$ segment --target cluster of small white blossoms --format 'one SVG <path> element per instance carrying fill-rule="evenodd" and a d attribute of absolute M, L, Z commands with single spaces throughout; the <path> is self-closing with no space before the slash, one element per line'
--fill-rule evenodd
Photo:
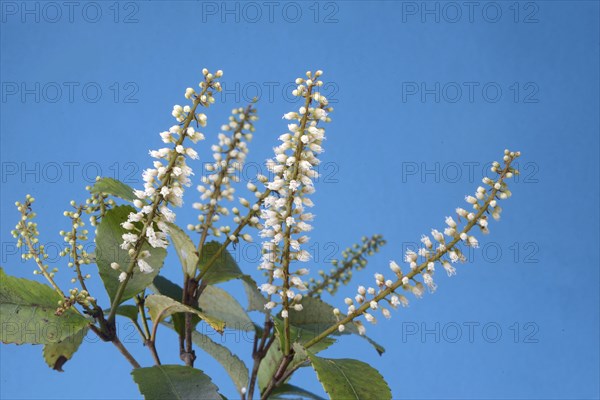
<path fill-rule="evenodd" d="M 206 126 L 207 116 L 202 113 L 196 113 L 196 108 L 200 105 L 206 107 L 214 103 L 213 91 L 221 91 L 221 85 L 214 79 L 222 77 L 222 71 L 217 71 L 214 75 L 203 69 L 204 81 L 199 84 L 202 92 L 198 93 L 192 88 L 186 89 L 185 97 L 193 103 L 185 106 L 175 105 L 172 114 L 179 123 L 168 130 L 160 133 L 163 142 L 171 146 L 148 152 L 155 160 L 152 167 L 143 171 L 144 190 L 135 190 L 134 193 L 137 198 L 133 203 L 140 211 L 130 214 L 127 220 L 122 225 L 128 232 L 122 235 L 123 242 L 121 248 L 128 251 L 142 273 L 149 273 L 154 270 L 145 259 L 151 254 L 147 251 L 141 251 L 141 243 L 145 241 L 155 248 L 168 246 L 167 236 L 168 232 L 167 222 L 174 222 L 176 213 L 167 206 L 181 206 L 185 186 L 191 186 L 190 176 L 194 174 L 186 162 L 186 157 L 198 160 L 198 154 L 193 148 L 184 146 L 186 137 L 193 143 L 204 140 L 204 135 L 190 126 L 194 120 L 201 127 Z M 122 271 L 118 278 L 122 282 L 128 279 L 129 272 Z M 121 272 L 121 265 L 113 263 L 112 268 Z"/>
<path fill-rule="evenodd" d="M 359 286 L 355 298 L 346 298 L 347 314 L 354 317 L 361 315 L 369 322 L 376 323 L 374 312 L 378 309 L 385 318 L 390 318 L 390 310 L 381 304 L 383 299 L 394 309 L 400 305 L 404 307 L 408 306 L 408 300 L 403 294 L 398 294 L 394 291 L 400 287 L 405 291 L 409 291 L 418 298 L 422 297 L 426 286 L 432 293 L 437 289 L 433 276 L 437 265 L 441 265 L 449 277 L 456 274 L 456 268 L 452 265 L 458 262 L 465 262 L 466 258 L 459 247 L 460 243 L 469 247 L 478 247 L 478 239 L 468 232 L 477 225 L 483 234 L 488 234 L 488 215 L 499 221 L 501 210 L 497 202 L 508 198 L 512 195 L 504 180 L 512 177 L 519 172 L 511 166 L 512 161 L 520 156 L 519 152 L 504 151 L 504 168 L 497 162 L 493 163 L 491 169 L 497 176 L 496 180 L 487 177 L 483 178 L 483 186 L 478 187 L 474 195 L 465 197 L 466 203 L 473 209 L 456 208 L 456 218 L 449 216 L 445 218 L 446 227 L 441 231 L 432 228 L 431 236 L 422 235 L 421 240 L 422 246 L 417 251 L 407 250 L 404 259 L 411 271 L 404 275 L 402 269 L 395 261 L 390 261 L 390 269 L 395 275 L 394 279 L 386 279 L 382 273 L 375 273 L 375 287 Z M 338 308 L 333 311 L 339 322 L 341 314 Z M 418 274 L 422 275 L 423 284 L 415 279 Z M 344 331 L 344 324 L 338 326 L 339 331 Z M 464 226 L 460 226 L 464 221 Z"/>
<path fill-rule="evenodd" d="M 63 257 L 68 255 L 72 258 L 68 263 L 68 267 L 74 267 L 78 278 L 72 278 L 70 282 L 74 283 L 78 280 L 83 281 L 91 278 L 91 274 L 83 274 L 80 266 L 92 263 L 92 255 L 85 250 L 83 243 L 88 240 L 88 232 L 83 221 L 82 216 L 85 211 L 91 207 L 88 206 L 78 206 L 74 200 L 69 203 L 74 209 L 74 211 L 64 211 L 63 215 L 71 219 L 72 227 L 70 231 L 61 230 L 59 233 L 64 239 L 67 245 L 59 254 Z"/>
<path fill-rule="evenodd" d="M 210 230 L 215 237 L 219 237 L 222 233 L 228 235 L 231 241 L 235 242 L 237 238 L 231 234 L 231 226 L 225 225 L 219 227 L 216 223 L 223 216 L 228 216 L 230 212 L 229 208 L 222 204 L 224 200 L 230 201 L 234 199 L 235 188 L 230 183 L 239 182 L 241 173 L 248 151 L 248 144 L 251 140 L 255 129 L 253 123 L 259 118 L 255 115 L 256 111 L 250 105 L 246 108 L 234 108 L 227 124 L 221 127 L 222 132 L 218 134 L 218 143 L 211 146 L 214 162 L 205 166 L 208 175 L 202 177 L 202 184 L 197 187 L 202 201 L 193 204 L 194 208 L 200 211 L 198 218 L 200 224 L 194 225 L 188 225 L 188 229 L 201 232 Z M 234 206 L 231 211 L 239 218 L 239 210 Z M 245 234 L 241 237 L 250 242 L 252 237 L 248 234 Z M 256 191 L 256 185 L 248 183 L 249 189 Z"/>
<path fill-rule="evenodd" d="M 271 300 L 271 296 L 278 293 L 283 304 L 282 317 L 287 319 L 289 307 L 298 311 L 302 310 L 301 300 L 303 295 L 296 291 L 306 291 L 307 287 L 301 278 L 309 272 L 306 268 L 300 268 L 295 271 L 289 269 L 291 261 L 307 262 L 310 258 L 308 251 L 301 249 L 301 245 L 307 243 L 310 238 L 304 234 L 313 228 L 309 223 L 313 219 L 313 215 L 305 209 L 314 205 L 308 195 L 314 193 L 313 179 L 319 176 L 314 167 L 320 164 L 317 155 L 323 151 L 324 129 L 317 126 L 319 122 L 329 122 L 328 112 L 332 111 L 326 98 L 314 89 L 324 84 L 319 78 L 323 71 L 307 72 L 305 79 L 300 78 L 296 80 L 297 87 L 292 94 L 305 99 L 305 103 L 298 111 L 285 114 L 283 118 L 292 122 L 288 125 L 288 131 L 279 137 L 281 144 L 274 148 L 275 158 L 267 160 L 267 168 L 273 175 L 273 179 L 265 184 L 270 193 L 264 200 L 264 207 L 261 211 L 263 226 L 260 236 L 266 239 L 262 245 L 263 251 L 262 262 L 259 268 L 268 271 L 269 283 L 262 284 L 259 288 L 267 294 L 269 300 L 265 306 L 268 310 L 277 306 L 278 302 Z M 282 284 L 277 284 L 274 280 L 282 280 Z"/>

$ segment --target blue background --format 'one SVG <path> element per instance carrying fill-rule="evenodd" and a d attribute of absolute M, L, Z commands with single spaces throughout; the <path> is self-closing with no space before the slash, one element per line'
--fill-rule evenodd
<path fill-rule="evenodd" d="M 358 284 L 371 284 L 374 271 L 388 272 L 388 259 L 401 259 L 405 246 L 437 226 L 478 186 L 486 163 L 500 158 L 504 147 L 522 151 L 520 175 L 500 223 L 491 223 L 491 236 L 480 238 L 481 246 L 452 280 L 438 273 L 439 290 L 367 328 L 368 334 L 388 349 L 381 357 L 362 339 L 347 336 L 323 355 L 358 358 L 381 370 L 396 398 L 427 399 L 599 398 L 599 237 L 598 1 L 479 2 L 471 17 L 463 3 L 367 2 L 278 3 L 271 17 L 264 3 L 174 1 L 77 3 L 71 17 L 62 2 L 3 2 L 1 31 L 1 138 L 2 182 L 1 209 L 2 265 L 9 274 L 31 278 L 32 264 L 22 263 L 9 233 L 18 217 L 13 204 L 29 193 L 36 196 L 42 242 L 60 244 L 59 230 L 69 226 L 62 214 L 70 199 L 85 200 L 85 187 L 99 172 L 140 187 L 141 170 L 152 164 L 147 151 L 161 146 L 158 133 L 172 125 L 172 104 L 184 104 L 183 90 L 198 83 L 202 67 L 225 70 L 223 82 L 227 91 L 208 112 L 207 141 L 197 146 L 204 161 L 210 157 L 210 145 L 231 108 L 259 94 L 259 120 L 249 159 L 257 167 L 270 155 L 277 136 L 286 130 L 280 115 L 298 107 L 283 86 L 309 69 L 325 70 L 326 92 L 336 109 L 327 130 L 322 177 L 314 197 L 317 217 L 311 243 L 314 271 L 364 235 L 382 233 L 389 242 L 335 299 L 326 299 L 339 306 Z M 60 374 L 46 367 L 39 346 L 1 345 L 1 397 L 7 399 L 140 398 L 128 365 L 111 345 L 90 338 Z M 227 398 L 235 398 L 235 391 L 222 368 L 201 352 L 196 366 L 210 373 Z M 175 335 L 161 328 L 159 351 L 165 363 L 179 363 Z M 224 341 L 249 362 L 249 339 L 228 333 Z M 198 194 L 191 188 L 177 220 L 184 226 L 196 219 L 191 206 Z M 312 371 L 304 370 L 294 382 L 324 395 Z M 144 365 L 151 365 L 149 354 L 139 343 L 125 343 Z M 258 278 L 251 245 L 240 265 Z M 179 282 L 179 268 L 171 261 L 162 273 Z M 137 340 L 124 320 L 120 329 L 124 341 Z M 98 279 L 93 279 L 94 294 L 108 306 Z M 65 265 L 58 278 L 68 288 L 71 273 Z M 233 283 L 223 286 L 239 293 L 240 287 Z M 76 85 L 71 99 L 66 85 Z M 192 164 L 199 176 L 201 161 Z M 225 7 L 235 13 L 220 15 Z M 468 84 L 475 88 L 469 99 Z"/>

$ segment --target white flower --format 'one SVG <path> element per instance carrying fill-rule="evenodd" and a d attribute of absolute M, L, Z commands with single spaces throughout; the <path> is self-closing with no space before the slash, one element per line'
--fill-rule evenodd
<path fill-rule="evenodd" d="M 137 262 L 137 264 L 141 272 L 148 274 L 154 271 L 152 267 L 144 260 L 143 259 L 139 259 Z"/>
<path fill-rule="evenodd" d="M 130 245 L 134 243 L 138 240 L 138 236 L 135 234 L 131 233 L 127 233 L 122 235 L 123 243 L 121 244 L 121 248 L 125 250 L 127 250 L 130 246 Z"/>
<path fill-rule="evenodd" d="M 376 319 L 370 314 L 366 312 L 363 314 L 366 320 L 371 323 L 374 324 L 376 323 Z"/>
<path fill-rule="evenodd" d="M 450 227 L 452 228 L 456 228 L 457 224 L 456 223 L 451 216 L 447 216 L 445 220 L 446 224 Z"/>
<path fill-rule="evenodd" d="M 127 273 L 125 272 L 121 272 L 119 275 L 118 280 L 119 278 L 119 282 L 123 282 L 125 281 L 127 277 Z"/>
<path fill-rule="evenodd" d="M 436 290 L 437 286 L 434 282 L 432 276 L 428 273 L 424 273 L 423 276 L 425 284 L 429 287 L 430 291 L 433 292 Z"/>
<path fill-rule="evenodd" d="M 445 235 L 450 237 L 454 237 L 456 233 L 456 231 L 455 229 L 451 227 L 448 227 L 444 229 L 444 233 Z"/>
<path fill-rule="evenodd" d="M 307 250 L 302 250 L 296 253 L 296 258 L 297 260 L 302 262 L 306 262 L 310 260 L 310 255 Z"/>
<path fill-rule="evenodd" d="M 448 252 L 448 254 L 452 263 L 457 263 L 455 262 L 459 261 L 459 257 L 455 250 L 452 250 Z"/>
<path fill-rule="evenodd" d="M 366 333 L 366 328 L 361 324 L 356 324 L 357 330 L 358 328 L 359 335 L 364 336 Z"/>
<path fill-rule="evenodd" d="M 390 261 L 390 268 L 393 272 L 397 274 L 401 274 L 402 271 L 401 270 L 400 266 L 394 261 Z"/>
<path fill-rule="evenodd" d="M 277 286 L 267 283 L 265 283 L 261 285 L 260 284 L 259 289 L 264 292 L 265 292 L 270 295 L 274 294 L 277 290 Z"/>
<path fill-rule="evenodd" d="M 405 257 L 405 261 L 408 262 L 416 262 L 417 258 L 417 254 L 413 251 L 409 249 L 409 250 L 406 251 Z"/>
<path fill-rule="evenodd" d="M 288 317 L 288 311 L 286 310 L 282 310 L 281 313 L 282 318 L 287 319 Z"/>
<path fill-rule="evenodd" d="M 473 236 L 469 236 L 467 239 L 467 244 L 471 247 L 476 248 L 480 247 L 478 245 L 478 240 Z"/>
<path fill-rule="evenodd" d="M 444 260 L 443 262 L 442 260 L 442 265 L 446 271 L 449 277 L 455 275 L 456 275 L 456 270 L 449 262 Z"/>
<path fill-rule="evenodd" d="M 442 233 L 435 229 L 432 230 L 432 235 L 437 242 L 443 243 L 444 241 L 444 237 Z"/>
<path fill-rule="evenodd" d="M 265 304 L 264 308 L 269 310 L 274 308 L 276 305 L 276 303 L 272 301 L 270 301 Z"/>
<path fill-rule="evenodd" d="M 132 230 L 134 227 L 134 226 L 131 222 L 127 221 L 120 224 L 122 225 L 124 229 L 128 230 Z"/>
<path fill-rule="evenodd" d="M 111 265 L 110 265 L 113 270 L 118 270 L 120 269 L 120 265 L 118 263 L 114 262 L 112 262 Z"/>
<path fill-rule="evenodd" d="M 338 331 L 341 333 L 345 331 L 345 326 L 342 324 L 341 323 L 338 327 Z"/>
<path fill-rule="evenodd" d="M 428 249 L 432 248 L 432 243 L 429 237 L 425 235 L 422 235 L 421 240 L 421 241 Z"/>

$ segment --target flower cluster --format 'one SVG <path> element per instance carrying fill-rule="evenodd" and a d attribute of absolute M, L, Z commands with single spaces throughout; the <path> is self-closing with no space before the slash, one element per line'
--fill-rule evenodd
<path fill-rule="evenodd" d="M 342 252 L 343 260 L 332 260 L 333 267 L 328 274 L 322 270 L 318 271 L 321 279 L 310 278 L 309 290 L 307 296 L 320 297 L 323 291 L 327 291 L 330 295 L 334 295 L 342 284 L 347 285 L 352 278 L 354 270 L 358 271 L 364 269 L 367 264 L 367 256 L 371 256 L 378 251 L 381 246 L 385 245 L 385 241 L 381 235 L 375 235 L 370 238 L 362 237 L 362 245 L 356 244 Z"/>
<path fill-rule="evenodd" d="M 131 214 L 122 225 L 128 232 L 123 235 L 122 248 L 130 253 L 132 262 L 127 270 L 120 273 L 119 280 L 124 283 L 129 279 L 136 264 L 141 273 L 151 273 L 153 269 L 144 258 L 149 256 L 149 251 L 141 251 L 141 243 L 146 242 L 155 248 L 160 247 L 165 248 L 169 245 L 167 239 L 168 229 L 167 222 L 174 222 L 175 214 L 168 206 L 170 204 L 177 207 L 182 205 L 184 188 L 191 185 L 190 176 L 194 173 L 186 163 L 186 157 L 197 160 L 198 154 L 193 148 L 184 146 L 186 137 L 194 143 L 204 139 L 204 135 L 189 125 L 194 121 L 201 127 L 206 126 L 207 118 L 205 114 L 195 112 L 199 105 L 207 107 L 214 102 L 213 91 L 221 91 L 221 86 L 215 79 L 222 76 L 222 71 L 217 71 L 214 75 L 203 69 L 204 81 L 200 83 L 201 92 L 197 93 L 191 87 L 186 90 L 185 97 L 193 103 L 182 107 L 178 105 L 174 106 L 172 114 L 179 124 L 173 126 L 167 131 L 159 133 L 163 142 L 171 146 L 148 152 L 155 160 L 152 167 L 143 171 L 144 190 L 135 190 L 134 193 L 137 198 L 133 203 L 140 211 Z"/>
<path fill-rule="evenodd" d="M 88 294 L 87 290 L 72 289 L 69 296 L 65 296 L 54 280 L 54 276 L 58 272 L 58 268 L 50 268 L 46 261 L 49 257 L 45 250 L 45 246 L 39 243 L 39 232 L 36 224 L 33 220 L 36 216 L 36 213 L 32 211 L 32 204 L 36 201 L 32 196 L 27 195 L 24 203 L 16 202 L 15 204 L 18 210 L 21 214 L 21 217 L 15 228 L 11 233 L 17 240 L 17 248 L 26 247 L 21 257 L 26 260 L 34 260 L 38 267 L 33 273 L 44 276 L 54 289 L 63 299 L 58 302 L 59 307 L 56 312 L 58 316 L 77 302 L 87 308 L 91 304 L 95 304 L 95 299 Z M 73 248 L 82 251 L 82 254 L 86 254 L 78 245 L 76 248 L 75 240 L 67 239 L 73 237 L 82 238 L 88 234 L 84 230 L 78 235 L 76 232 L 74 236 L 66 235 L 65 239 L 71 246 L 70 250 Z M 81 222 L 80 215 L 70 214 L 70 212 L 64 212 L 74 220 L 73 225 L 75 231 Z M 89 258 L 83 258 L 81 263 L 89 263 Z M 70 262 L 69 266 L 76 265 Z"/>
<path fill-rule="evenodd" d="M 239 177 L 248 152 L 248 144 L 251 140 L 255 129 L 253 123 L 257 120 L 256 111 L 251 105 L 246 108 L 237 108 L 233 110 L 228 123 L 221 127 L 222 132 L 218 136 L 219 143 L 211 146 L 214 162 L 205 166 L 208 175 L 202 177 L 202 184 L 197 187 L 202 201 L 193 204 L 194 208 L 200 211 L 199 224 L 195 225 L 188 225 L 188 229 L 201 232 L 203 236 L 202 243 L 209 232 L 217 238 L 223 233 L 229 236 L 234 243 L 238 238 L 230 234 L 231 230 L 230 226 L 226 225 L 218 227 L 217 222 L 221 216 L 226 216 L 230 214 L 230 209 L 223 204 L 223 200 L 233 201 L 235 189 L 230 183 L 239 181 Z M 247 234 L 241 236 L 248 241 L 252 240 L 251 236 Z M 238 209 L 234 207 L 232 210 L 237 218 L 239 214 Z M 250 183 L 249 189 L 256 191 L 256 186 Z"/>
<path fill-rule="evenodd" d="M 45 250 L 45 246 L 39 243 L 39 232 L 37 228 L 37 223 L 32 220 L 36 217 L 36 213 L 32 211 L 32 204 L 36 201 L 29 193 L 23 203 L 17 201 L 15 205 L 21 214 L 21 217 L 14 230 L 11 231 L 12 236 L 17 239 L 16 245 L 18 248 L 25 247 L 25 250 L 21 256 L 24 260 L 28 260 L 32 259 L 38 264 L 39 270 L 34 270 L 34 274 L 41 274 L 48 275 L 48 277 L 53 278 L 58 269 L 56 268 L 49 270 L 49 266 L 43 262 L 49 257 Z"/>
<path fill-rule="evenodd" d="M 85 190 L 89 191 L 91 196 L 85 201 L 85 206 L 82 210 L 89 216 L 90 226 L 96 227 L 101 219 L 105 214 L 111 207 L 115 206 L 115 201 L 111 198 L 109 198 L 110 194 L 106 193 L 99 192 L 93 191 L 93 186 L 86 186 Z M 97 176 L 95 181 L 99 181 L 102 177 Z"/>
<path fill-rule="evenodd" d="M 510 165 L 521 153 L 505 150 L 503 167 L 497 162 L 493 162 L 491 170 L 498 175 L 495 180 L 487 177 L 483 178 L 483 186 L 478 187 L 473 196 L 466 196 L 465 201 L 472 210 L 456 208 L 456 218 L 449 216 L 445 218 L 446 227 L 441 231 L 432 228 L 431 237 L 425 234 L 421 238 L 422 247 L 415 251 L 407 249 L 404 260 L 410 270 L 405 275 L 401 266 L 395 261 L 390 261 L 390 269 L 395 276 L 394 279 L 386 279 L 383 274 L 375 273 L 375 287 L 359 286 L 355 298 L 346 298 L 345 302 L 348 308 L 348 318 L 340 320 L 339 330 L 343 332 L 345 323 L 362 314 L 368 322 L 376 323 L 374 312 L 378 309 L 385 318 L 390 318 L 390 310 L 382 305 L 383 299 L 392 308 L 408 305 L 408 300 L 404 295 L 396 293 L 396 289 L 401 288 L 420 298 L 427 288 L 433 293 L 437 286 L 433 278 L 437 266 L 441 266 L 450 277 L 456 274 L 454 263 L 467 261 L 459 246 L 478 247 L 478 241 L 471 231 L 476 225 L 484 235 L 488 233 L 488 214 L 498 221 L 502 210 L 497 202 L 512 196 L 505 180 L 519 173 Z M 423 283 L 416 279 L 417 275 L 422 275 Z M 337 309 L 336 317 L 340 315 Z"/>
<path fill-rule="evenodd" d="M 297 86 L 292 95 L 304 98 L 305 103 L 298 111 L 285 114 L 283 118 L 292 122 L 288 125 L 288 131 L 279 137 L 281 144 L 274 149 L 275 156 L 267 161 L 267 168 L 273 175 L 273 179 L 265 184 L 270 193 L 264 200 L 264 207 L 261 211 L 263 226 L 260 236 L 266 239 L 263 243 L 263 257 L 260 268 L 269 272 L 269 282 L 260 286 L 261 290 L 267 293 L 269 300 L 265 307 L 270 310 L 278 304 L 270 298 L 277 292 L 280 296 L 283 304 L 282 317 L 287 318 L 290 306 L 299 311 L 303 308 L 300 302 L 303 296 L 295 291 L 304 291 L 308 289 L 301 278 L 309 272 L 305 267 L 292 272 L 289 268 L 292 261 L 307 262 L 311 258 L 308 252 L 300 247 L 310 239 L 305 234 L 313 228 L 310 224 L 314 216 L 305 209 L 313 206 L 313 202 L 308 196 L 314 192 L 313 179 L 319 176 L 314 167 L 320 164 L 317 155 L 323 151 L 324 129 L 318 127 L 318 122 L 329 122 L 328 112 L 332 111 L 326 98 L 314 89 L 323 85 L 320 79 L 321 71 L 312 72 L 308 71 L 305 79 L 299 78 L 296 81 Z M 275 284 L 274 279 L 281 280 L 282 284 Z"/>
<path fill-rule="evenodd" d="M 93 260 L 93 256 L 86 251 L 82 243 L 88 240 L 88 232 L 82 219 L 83 214 L 87 208 L 81 205 L 78 206 L 74 200 L 69 203 L 74 209 L 74 211 L 65 211 L 63 215 L 71 219 L 71 230 L 67 231 L 61 230 L 59 233 L 64 239 L 67 245 L 59 254 L 63 257 L 69 255 L 72 259 L 68 262 L 68 266 L 74 268 L 77 276 L 78 277 L 70 279 L 73 284 L 78 280 L 83 285 L 85 280 L 91 278 L 90 274 L 83 274 L 81 271 L 81 266 L 90 264 Z"/>

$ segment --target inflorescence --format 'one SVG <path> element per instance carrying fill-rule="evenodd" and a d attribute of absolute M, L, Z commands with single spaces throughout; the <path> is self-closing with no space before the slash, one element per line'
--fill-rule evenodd
<path fill-rule="evenodd" d="M 402 267 L 396 261 L 390 261 L 390 267 L 395 279 L 388 279 L 381 273 L 375 273 L 375 286 L 366 288 L 359 285 L 355 298 L 345 298 L 347 309 L 347 316 L 343 317 L 337 308 L 333 313 L 339 318 L 338 329 L 343 332 L 346 323 L 361 315 L 369 322 L 376 323 L 375 311 L 380 311 L 385 318 L 390 318 L 390 311 L 384 305 L 394 308 L 408 305 L 408 299 L 401 293 L 397 293 L 398 288 L 411 293 L 418 298 L 422 297 L 427 287 L 432 293 L 438 288 L 433 278 L 437 266 L 441 266 L 450 277 L 456 274 L 455 263 L 467 261 L 461 246 L 478 247 L 478 240 L 470 231 L 477 226 L 483 234 L 489 233 L 489 216 L 496 220 L 500 220 L 501 208 L 498 203 L 510 197 L 511 193 L 505 181 L 519 172 L 510 165 L 521 153 L 505 150 L 503 167 L 498 161 L 492 164 L 491 171 L 496 174 L 495 180 L 488 177 L 483 178 L 483 186 L 479 186 L 473 196 L 466 196 L 465 201 L 471 207 L 472 211 L 462 208 L 456 208 L 456 218 L 449 216 L 445 218 L 446 227 L 441 231 L 432 228 L 431 237 L 425 234 L 421 238 L 422 247 L 416 252 L 407 249 L 404 260 L 410 270 L 404 274 Z M 420 274 L 422 282 L 416 279 Z"/>

